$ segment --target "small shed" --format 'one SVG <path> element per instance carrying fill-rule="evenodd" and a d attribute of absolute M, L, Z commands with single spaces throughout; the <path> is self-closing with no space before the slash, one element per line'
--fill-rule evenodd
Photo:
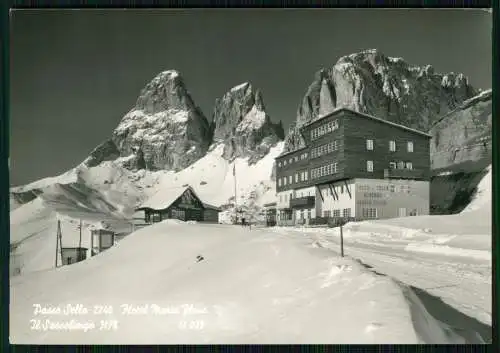
<path fill-rule="evenodd" d="M 87 255 L 88 248 L 80 247 L 62 247 L 61 250 L 62 264 L 65 265 L 70 265 L 74 263 L 82 261 L 86 259 Z"/>
<path fill-rule="evenodd" d="M 112 231 L 104 229 L 92 229 L 91 232 L 91 243 L 92 255 L 96 254 L 108 249 L 114 245 L 115 241 L 115 233 Z"/>
<path fill-rule="evenodd" d="M 276 209 L 277 203 L 275 202 L 271 202 L 273 203 L 268 203 L 263 205 L 265 213 L 266 221 L 266 226 L 275 226 L 276 222 L 277 208 Z"/>

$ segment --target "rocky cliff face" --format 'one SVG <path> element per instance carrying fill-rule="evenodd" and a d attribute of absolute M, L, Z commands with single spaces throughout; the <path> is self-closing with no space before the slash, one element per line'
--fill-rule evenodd
<path fill-rule="evenodd" d="M 104 161 L 123 157 L 124 166 L 131 169 L 166 170 L 181 170 L 205 155 L 211 141 L 211 135 L 209 123 L 201 111 L 195 104 L 188 91 L 180 74 L 173 70 L 161 72 L 143 89 L 134 107 L 124 116 L 110 139 L 96 148 L 85 162 L 89 166 L 95 166 Z"/>
<path fill-rule="evenodd" d="M 260 91 L 253 88 L 250 83 L 245 83 L 234 87 L 221 98 L 216 100 L 214 109 L 212 126 L 213 132 L 213 140 L 214 144 L 224 144 L 224 150 L 223 154 L 224 158 L 229 160 L 238 157 L 250 157 L 250 163 L 254 162 L 268 153 L 269 149 L 284 138 L 283 128 L 281 122 L 277 123 L 273 123 L 266 111 Z"/>
<path fill-rule="evenodd" d="M 454 171 L 461 171 L 465 172 L 482 170 L 491 163 L 492 153 L 491 149 L 492 115 L 492 90 L 487 90 L 472 98 L 467 100 L 457 108 L 444 116 L 431 127 L 430 133 L 433 137 L 431 141 L 430 152 L 431 150 L 431 168 L 437 172 L 444 169 L 450 169 Z"/>
<path fill-rule="evenodd" d="M 314 80 L 308 89 L 298 109 L 296 126 L 287 136 L 285 146 L 285 153 L 301 147 L 303 142 L 298 130 L 303 124 L 327 114 L 338 107 L 345 107 L 358 111 L 366 113 L 397 123 L 421 130 L 427 131 L 437 119 L 457 107 L 465 100 L 474 96 L 476 92 L 463 74 L 437 74 L 430 65 L 423 67 L 411 66 L 402 59 L 388 57 L 376 50 L 369 50 L 341 57 L 332 68 L 319 70 L 316 74 Z"/>

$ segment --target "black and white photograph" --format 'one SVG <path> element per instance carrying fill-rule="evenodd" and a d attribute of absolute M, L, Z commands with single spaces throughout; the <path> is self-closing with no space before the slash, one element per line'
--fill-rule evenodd
<path fill-rule="evenodd" d="M 10 190 L 9 331 L 10 344 L 160 344 L 492 344 L 492 9 L 221 9 L 156 9 L 15 9 L 10 12 L 9 155 Z"/>

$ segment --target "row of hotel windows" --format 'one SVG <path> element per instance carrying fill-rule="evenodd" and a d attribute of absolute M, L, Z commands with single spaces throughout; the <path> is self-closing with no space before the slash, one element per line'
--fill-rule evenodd
<path fill-rule="evenodd" d="M 315 168 L 311 169 L 311 179 L 315 179 L 320 178 L 327 175 L 331 175 L 337 173 L 337 163 L 330 163 L 330 164 Z"/>
<path fill-rule="evenodd" d="M 344 208 L 341 213 L 341 211 L 340 209 L 336 209 L 332 211 L 328 210 L 323 211 L 323 217 L 329 218 L 332 217 L 341 217 L 341 215 L 342 213 L 342 217 L 349 218 L 351 217 L 351 208 Z"/>
<path fill-rule="evenodd" d="M 315 158 L 332 152 L 337 150 L 338 148 L 338 142 L 336 139 L 335 141 L 316 147 L 311 150 L 311 158 Z"/>
<path fill-rule="evenodd" d="M 366 142 L 366 149 L 369 150 L 374 150 L 374 140 L 372 139 L 367 139 Z M 392 140 L 390 141 L 389 142 L 389 151 L 391 152 L 395 152 L 396 150 L 396 141 Z M 407 152 L 413 152 L 414 150 L 414 146 L 412 141 L 408 141 L 407 144 Z"/>
<path fill-rule="evenodd" d="M 400 161 L 398 162 L 391 162 L 389 163 L 390 169 L 405 169 L 412 170 L 413 168 L 412 162 L 408 162 Z M 374 170 L 373 161 L 367 161 L 366 166 L 366 170 L 369 172 L 373 172 Z"/>
<path fill-rule="evenodd" d="M 307 171 L 303 171 L 299 173 L 295 173 L 294 178 L 295 176 L 295 183 L 303 182 L 308 180 L 308 173 Z M 278 179 L 278 186 L 286 186 L 288 180 L 288 184 L 292 184 L 294 181 L 292 174 L 287 177 L 283 177 Z"/>
<path fill-rule="evenodd" d="M 288 164 L 292 164 L 293 162 L 297 162 L 300 160 L 302 160 L 307 159 L 308 155 L 308 153 L 306 152 L 304 153 L 303 153 L 299 156 L 291 157 L 287 160 L 285 160 L 282 162 L 278 162 L 278 167 L 285 166 Z"/>
<path fill-rule="evenodd" d="M 311 130 L 311 140 L 314 140 L 328 133 L 330 133 L 338 129 L 339 128 L 339 124 L 337 120 L 333 121 L 331 121 L 317 127 Z"/>

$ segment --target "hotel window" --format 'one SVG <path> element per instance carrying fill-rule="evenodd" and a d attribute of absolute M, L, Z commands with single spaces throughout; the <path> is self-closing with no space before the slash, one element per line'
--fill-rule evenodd
<path fill-rule="evenodd" d="M 366 218 L 373 219 L 377 218 L 377 209 L 375 208 L 363 208 L 362 210 L 362 214 L 363 218 Z"/>
<path fill-rule="evenodd" d="M 412 141 L 408 141 L 407 144 L 407 151 L 409 152 L 413 152 L 414 148 L 413 143 Z"/>
<path fill-rule="evenodd" d="M 391 152 L 395 152 L 396 150 L 396 142 L 394 141 L 389 141 L 389 149 Z"/>
<path fill-rule="evenodd" d="M 285 166 L 287 165 L 287 161 L 285 159 L 283 162 L 284 167 Z"/>
<path fill-rule="evenodd" d="M 299 158 L 298 156 L 295 156 L 295 160 L 296 162 L 300 159 Z"/>
<path fill-rule="evenodd" d="M 372 139 L 367 139 L 366 142 L 366 149 L 369 150 L 373 150 L 374 148 L 374 144 Z"/>
<path fill-rule="evenodd" d="M 412 162 L 407 162 L 406 164 L 406 168 L 410 170 L 414 169 L 412 167 Z"/>
<path fill-rule="evenodd" d="M 374 168 L 373 163 L 373 161 L 367 161 L 366 168 L 367 166 L 367 171 L 369 172 L 373 172 Z"/>
<path fill-rule="evenodd" d="M 391 162 L 389 163 L 390 169 L 396 169 L 396 163 L 395 162 Z"/>
<path fill-rule="evenodd" d="M 351 217 L 351 208 L 347 208 L 343 209 L 343 217 L 347 218 Z"/>
<path fill-rule="evenodd" d="M 299 181 L 299 174 L 297 173 L 295 173 L 295 182 L 298 183 Z"/>
<path fill-rule="evenodd" d="M 308 209 L 307 214 L 308 219 L 310 220 L 311 218 L 311 209 Z"/>
<path fill-rule="evenodd" d="M 335 217 L 340 217 L 340 209 L 336 209 L 338 210 L 333 210 L 332 216 Z"/>
<path fill-rule="evenodd" d="M 278 186 L 281 186 L 282 185 L 282 181 L 280 177 L 278 180 Z"/>
<path fill-rule="evenodd" d="M 293 179 L 291 174 L 289 177 L 288 183 L 291 184 L 293 183 Z"/>
<path fill-rule="evenodd" d="M 291 164 L 293 162 L 293 158 L 290 158 L 289 160 L 289 164 Z"/>
<path fill-rule="evenodd" d="M 286 186 L 287 184 L 287 179 L 285 176 L 283 179 L 283 186 Z"/>
<path fill-rule="evenodd" d="M 325 218 L 329 218 L 331 215 L 331 211 L 327 210 L 325 210 L 324 212 L 323 210 L 323 215 Z"/>
<path fill-rule="evenodd" d="M 308 178 L 308 171 L 306 171 L 305 174 L 305 179 L 307 182 Z"/>
<path fill-rule="evenodd" d="M 281 167 L 281 162 L 278 162 L 278 167 Z"/>
<path fill-rule="evenodd" d="M 398 167 L 398 169 L 404 169 L 405 163 L 403 161 L 399 161 L 397 165 Z"/>

